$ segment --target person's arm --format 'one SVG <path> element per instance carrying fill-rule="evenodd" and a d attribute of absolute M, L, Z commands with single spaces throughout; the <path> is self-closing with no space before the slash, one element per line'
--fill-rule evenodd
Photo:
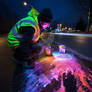
<path fill-rule="evenodd" d="M 23 36 L 20 42 L 20 46 L 24 46 L 22 47 L 26 46 L 30 46 L 28 47 L 32 46 L 33 42 L 32 40 L 33 38 L 34 32 L 35 34 L 35 29 L 33 27 L 27 26 L 23 26 L 25 27 L 21 27 L 19 30 L 20 34 L 23 34 Z"/>
<path fill-rule="evenodd" d="M 19 29 L 19 33 L 23 35 L 23 37 L 21 38 L 19 46 L 16 48 L 14 55 L 14 57 L 20 61 L 27 61 L 29 57 L 30 53 L 30 48 L 32 48 L 32 43 L 33 45 L 32 40 L 35 30 L 33 27 L 22 27 Z"/>
<path fill-rule="evenodd" d="M 32 39 L 35 32 L 35 29 L 33 27 L 27 26 L 23 26 L 25 27 L 21 27 L 19 30 L 20 33 L 24 35 L 23 36 L 21 40 L 21 41 L 20 45 L 21 44 L 31 45 L 33 43 Z"/>

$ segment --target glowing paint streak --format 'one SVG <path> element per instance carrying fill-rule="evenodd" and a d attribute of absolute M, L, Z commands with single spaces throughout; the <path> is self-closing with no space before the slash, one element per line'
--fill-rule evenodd
<path fill-rule="evenodd" d="M 27 71 L 28 75 L 27 74 L 28 82 L 26 85 L 27 89 L 26 88 L 26 92 L 41 92 L 41 90 L 49 84 L 51 83 L 52 79 L 54 79 L 58 80 L 58 76 L 61 75 L 61 79 L 63 76 L 63 73 L 69 74 L 68 73 L 70 70 L 71 72 L 75 77 L 77 81 L 77 85 L 78 89 L 77 92 L 87 92 L 87 90 L 85 90 L 84 91 L 83 86 L 87 87 L 90 91 L 91 92 L 92 90 L 91 86 L 89 84 L 86 79 L 90 80 L 91 85 L 92 83 L 92 72 L 89 68 L 88 71 L 90 72 L 86 72 L 82 69 L 84 68 L 79 64 L 77 59 L 74 56 L 70 55 L 66 55 L 63 57 L 63 55 L 60 54 L 59 56 L 61 55 L 61 59 L 60 60 L 60 56 L 58 60 L 58 56 L 55 57 L 51 56 L 47 56 L 40 59 L 38 60 L 41 62 L 37 62 L 35 66 L 35 70 L 31 71 Z M 61 88 L 56 91 L 57 92 L 65 92 L 65 89 L 63 85 L 63 80 L 62 78 L 61 81 Z M 66 60 L 63 60 L 62 57 L 64 58 L 69 58 Z M 38 76 L 37 73 L 40 72 L 40 73 Z M 70 57 L 71 57 L 70 60 L 69 57 Z M 81 85 L 80 83 L 81 81 Z"/>
<path fill-rule="evenodd" d="M 89 85 L 89 84 L 86 80 L 87 77 L 90 81 L 90 77 L 89 79 L 88 76 L 86 72 L 84 72 L 84 71 L 76 59 L 77 58 L 72 57 L 71 59 L 63 60 L 61 56 L 61 60 L 60 58 L 58 59 L 57 55 L 56 57 L 53 61 L 49 62 L 51 66 L 55 65 L 55 68 L 51 69 L 50 72 L 55 79 L 57 80 L 60 73 L 61 75 L 62 76 L 65 71 L 66 75 L 70 70 L 75 77 L 77 81 L 77 85 L 79 85 L 81 80 L 82 83 L 81 86 L 78 86 L 78 92 L 87 92 L 83 89 L 82 85 L 83 86 L 87 87 L 91 92 L 92 90 L 92 89 Z M 61 88 L 59 91 L 56 92 L 63 92 Z M 46 58 L 45 60 L 43 58 L 44 63 L 45 62 Z M 91 77 L 92 79 L 92 75 L 90 75 Z M 63 86 L 62 84 L 61 87 Z M 46 68 L 45 66 L 44 68 Z"/>

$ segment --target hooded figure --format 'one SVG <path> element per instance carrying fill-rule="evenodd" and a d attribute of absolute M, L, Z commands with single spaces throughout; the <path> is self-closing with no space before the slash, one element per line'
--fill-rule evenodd
<path fill-rule="evenodd" d="M 39 39 L 40 31 L 38 24 L 38 21 L 37 16 L 39 15 L 39 11 L 38 13 L 33 7 L 28 13 L 28 16 L 27 17 L 22 19 L 15 24 L 15 26 L 13 26 L 13 27 L 10 31 L 8 35 L 8 45 L 14 49 L 18 47 L 20 43 L 20 39 L 21 40 L 25 31 L 26 33 L 28 29 L 26 29 L 31 27 L 35 29 L 35 31 L 33 37 L 34 35 L 33 40 L 35 42 Z"/>
<path fill-rule="evenodd" d="M 28 12 L 28 16 L 22 19 L 16 23 L 10 31 L 8 35 L 8 45 L 15 50 L 15 52 L 13 58 L 14 61 L 23 61 L 20 63 L 22 63 L 26 61 L 30 61 L 29 57 L 36 55 L 41 51 L 41 45 L 37 43 L 40 37 L 40 35 L 42 31 L 43 30 L 44 30 L 48 27 L 49 27 L 52 20 L 52 15 L 50 9 L 46 8 L 41 11 L 40 13 L 36 10 L 33 8 Z"/>

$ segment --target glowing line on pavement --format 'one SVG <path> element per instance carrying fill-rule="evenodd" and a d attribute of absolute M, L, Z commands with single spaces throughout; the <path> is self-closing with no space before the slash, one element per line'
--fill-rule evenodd
<path fill-rule="evenodd" d="M 51 33 L 57 35 L 62 35 L 75 36 L 81 36 L 92 37 L 92 34 L 86 34 L 74 33 Z"/>

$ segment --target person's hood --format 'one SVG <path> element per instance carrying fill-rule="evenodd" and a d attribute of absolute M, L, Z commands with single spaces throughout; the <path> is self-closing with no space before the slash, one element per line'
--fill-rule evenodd
<path fill-rule="evenodd" d="M 36 9 L 32 8 L 28 13 L 28 14 L 26 15 L 35 17 L 39 15 L 39 13 Z"/>

